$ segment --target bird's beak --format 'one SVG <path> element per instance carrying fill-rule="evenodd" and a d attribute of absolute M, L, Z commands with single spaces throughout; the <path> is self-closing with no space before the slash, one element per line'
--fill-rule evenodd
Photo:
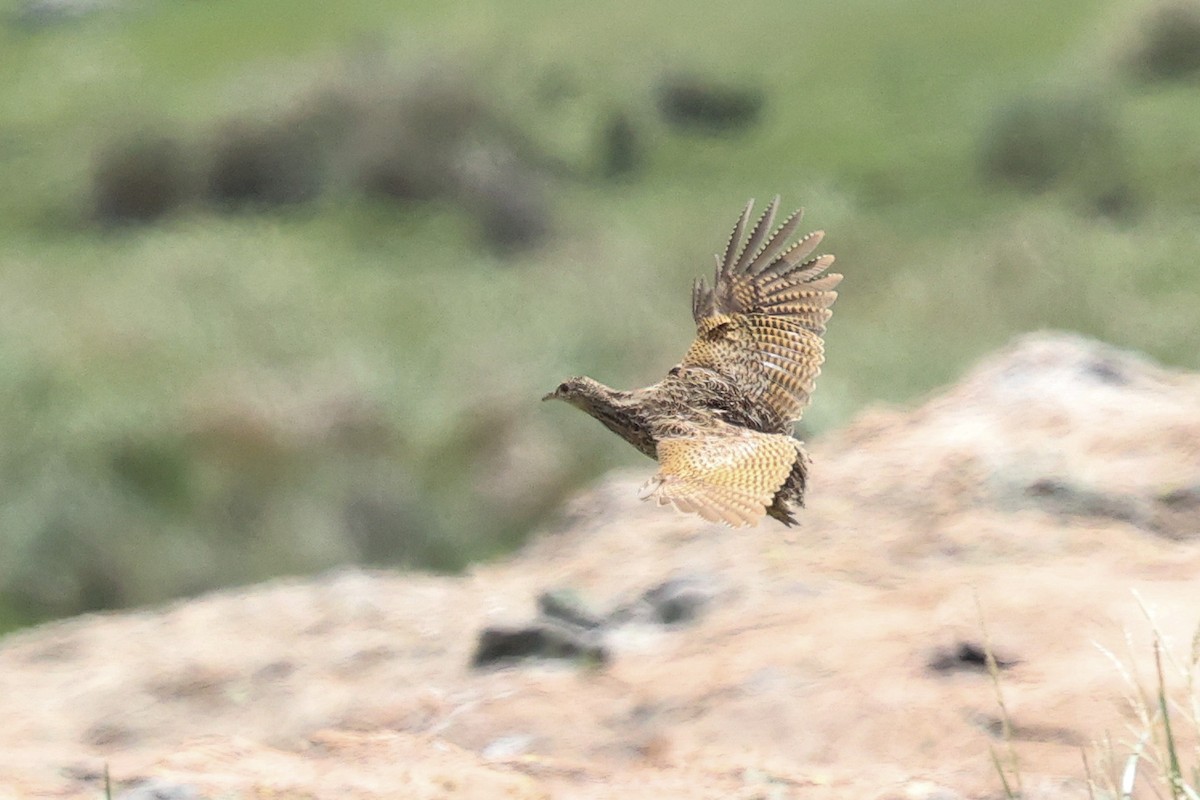
<path fill-rule="evenodd" d="M 556 398 L 556 394 L 553 392 L 545 395 L 542 399 L 543 402 L 548 400 Z"/>

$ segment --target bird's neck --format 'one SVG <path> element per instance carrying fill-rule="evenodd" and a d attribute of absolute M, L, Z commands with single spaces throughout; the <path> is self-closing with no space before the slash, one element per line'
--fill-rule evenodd
<path fill-rule="evenodd" d="M 649 438 L 649 431 L 632 393 L 613 389 L 600 383 L 589 379 L 579 390 L 573 400 L 573 404 L 601 422 L 606 428 L 620 436 L 644 453 L 653 456 L 653 443 Z"/>
<path fill-rule="evenodd" d="M 613 389 L 597 381 L 587 379 L 579 385 L 576 396 L 572 399 L 574 405 L 607 425 L 611 428 L 610 421 L 623 419 L 626 414 L 626 407 L 629 403 L 630 393 Z"/>

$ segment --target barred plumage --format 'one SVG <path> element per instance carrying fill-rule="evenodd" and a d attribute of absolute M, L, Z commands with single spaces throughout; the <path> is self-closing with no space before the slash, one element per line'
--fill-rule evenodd
<path fill-rule="evenodd" d="M 777 196 L 746 235 L 754 201 L 746 206 L 716 264 L 712 288 L 699 278 L 693 287 L 692 308 L 698 334 L 682 361 L 658 384 L 632 391 L 617 391 L 586 377 L 568 379 L 544 399 L 563 399 L 590 414 L 661 465 L 658 473 L 644 486 L 640 496 L 737 527 L 757 524 L 765 513 L 789 525 L 795 523 L 793 507 L 803 505 L 808 459 L 800 443 L 792 437 L 792 426 L 807 405 L 824 359 L 822 338 L 842 275 L 825 272 L 835 259 L 831 254 L 808 258 L 823 238 L 823 232 L 812 232 L 789 246 L 802 218 L 797 210 L 772 232 L 779 202 Z"/>

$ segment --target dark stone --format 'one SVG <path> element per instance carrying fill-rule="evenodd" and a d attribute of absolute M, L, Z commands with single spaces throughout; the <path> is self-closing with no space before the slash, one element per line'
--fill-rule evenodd
<path fill-rule="evenodd" d="M 471 661 L 472 667 L 477 668 L 529 658 L 552 659 L 566 659 L 589 662 L 601 665 L 608 663 L 609 657 L 607 650 L 585 632 L 547 622 L 538 622 L 517 628 L 487 627 L 480 633 L 476 650 Z"/>
<path fill-rule="evenodd" d="M 647 591 L 643 598 L 654 610 L 657 621 L 665 625 L 689 623 L 695 621 L 701 616 L 711 597 L 711 593 L 701 580 L 689 577 L 669 580 Z"/>
<path fill-rule="evenodd" d="M 1159 502 L 1168 507 L 1174 509 L 1183 509 L 1200 508 L 1200 485 L 1167 492 L 1159 497 Z"/>
<path fill-rule="evenodd" d="M 1031 505 L 1046 512 L 1068 516 L 1087 516 L 1113 519 L 1149 529 L 1153 527 L 1145 503 L 1134 495 L 1117 495 L 1075 484 L 1059 478 L 1044 477 L 1035 480 L 1024 487 L 1024 495 Z"/>
<path fill-rule="evenodd" d="M 1095 358 L 1087 363 L 1085 368 L 1088 375 L 1102 383 L 1117 386 L 1126 385 L 1131 381 L 1123 369 L 1123 365 L 1114 359 L 1102 358 Z"/>
<path fill-rule="evenodd" d="M 610 614 L 608 620 L 609 624 L 616 625 L 628 622 L 646 622 L 664 625 L 679 625 L 691 623 L 700 618 L 716 593 L 711 578 L 697 575 L 689 575 L 670 579 L 649 589 L 633 602 L 619 607 Z"/>
<path fill-rule="evenodd" d="M 539 613 L 545 617 L 588 630 L 597 630 L 605 624 L 605 620 L 584 606 L 581 600 L 572 592 L 568 590 L 546 591 L 539 595 L 537 603 Z"/>
<path fill-rule="evenodd" d="M 933 653 L 927 662 L 927 666 L 931 671 L 944 674 L 953 672 L 966 671 L 986 672 L 988 669 L 986 648 L 978 643 L 969 641 L 959 641 L 954 647 L 939 649 Z M 1007 669 L 1019 663 L 1019 659 L 1008 658 L 998 655 L 993 651 L 992 655 L 998 669 Z"/>

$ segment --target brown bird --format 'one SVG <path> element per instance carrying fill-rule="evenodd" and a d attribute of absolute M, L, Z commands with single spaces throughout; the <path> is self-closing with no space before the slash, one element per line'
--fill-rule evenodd
<path fill-rule="evenodd" d="M 777 196 L 742 243 L 754 204 L 748 203 L 717 262 L 714 284 L 710 289 L 701 278 L 695 282 L 691 301 L 698 334 L 683 359 L 660 383 L 631 391 L 617 391 L 587 377 L 572 377 L 542 399 L 562 399 L 592 416 L 661 465 L 659 471 L 643 486 L 640 496 L 737 527 L 756 525 L 765 513 L 788 525 L 796 524 L 793 508 L 803 506 L 809 460 L 800 442 L 792 437 L 793 425 L 807 405 L 824 358 L 822 337 L 842 274 L 823 274 L 834 261 L 833 254 L 808 258 L 825 234 L 814 231 L 789 246 L 803 213 L 797 210 L 772 232 L 779 201 Z"/>

